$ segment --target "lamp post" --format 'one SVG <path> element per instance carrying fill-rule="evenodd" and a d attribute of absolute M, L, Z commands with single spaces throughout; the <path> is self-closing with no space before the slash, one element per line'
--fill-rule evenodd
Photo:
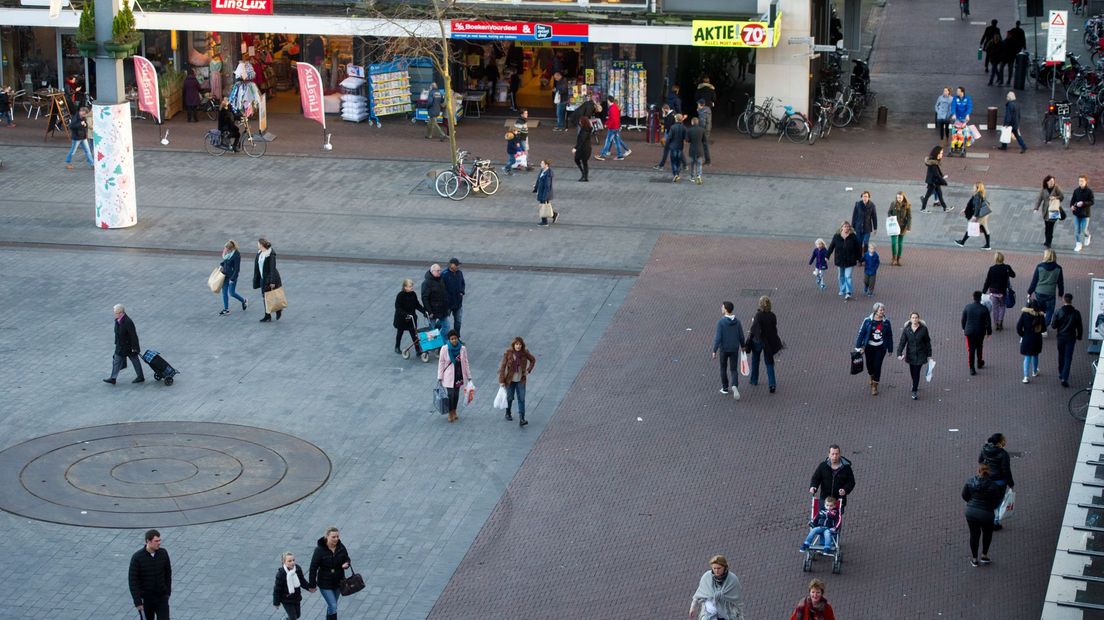
<path fill-rule="evenodd" d="M 116 58 L 105 50 L 99 51 L 96 60 L 96 102 L 92 108 L 93 150 L 95 173 L 95 223 L 98 228 L 109 229 L 130 227 L 137 223 L 132 131 L 129 104 L 124 96 L 123 59 Z M 95 24 L 96 38 L 102 50 L 103 43 L 113 39 L 112 27 L 114 18 L 119 12 L 119 0 L 95 0 Z"/>

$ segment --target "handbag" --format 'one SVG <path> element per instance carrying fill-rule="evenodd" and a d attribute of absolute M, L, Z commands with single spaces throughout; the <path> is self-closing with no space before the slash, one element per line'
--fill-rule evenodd
<path fill-rule="evenodd" d="M 901 233 L 901 228 L 899 224 L 898 220 L 896 216 L 889 216 L 886 220 L 886 231 L 889 236 L 899 236 Z"/>
<path fill-rule="evenodd" d="M 264 292 L 264 299 L 267 315 L 285 309 L 288 305 L 283 287 Z"/>
<path fill-rule="evenodd" d="M 341 579 L 338 584 L 340 593 L 343 596 L 349 596 L 362 590 L 366 587 L 362 576 L 354 571 L 349 577 Z M 351 565 L 350 561 L 350 569 L 352 569 Z"/>
<path fill-rule="evenodd" d="M 851 358 L 850 375 L 856 375 L 862 373 L 864 369 L 864 364 L 863 353 L 860 351 L 851 351 Z"/>
<path fill-rule="evenodd" d="M 553 216 L 554 212 L 551 202 L 540 203 L 539 218 L 550 218 Z"/>
<path fill-rule="evenodd" d="M 440 380 L 435 385 L 433 390 L 434 408 L 439 414 L 445 414 L 449 412 L 448 392 Z M 446 367 L 446 371 L 452 364 L 451 360 Z"/>
<path fill-rule="evenodd" d="M 1050 197 L 1048 201 L 1047 214 L 1047 219 L 1052 221 L 1063 220 L 1065 219 L 1064 210 L 1062 209 L 1061 202 L 1057 197 Z"/>
<path fill-rule="evenodd" d="M 1010 285 L 1007 289 L 1004 300 L 1006 308 L 1011 309 L 1016 306 L 1016 297 L 1015 292 Z"/>
<path fill-rule="evenodd" d="M 976 215 L 979 219 L 986 217 L 992 213 L 992 211 L 989 203 L 987 199 L 982 199 L 980 206 Z"/>
<path fill-rule="evenodd" d="M 219 267 L 215 267 L 208 279 L 208 286 L 212 293 L 218 294 L 223 287 L 225 280 L 225 274 L 222 273 L 220 265 Z"/>
<path fill-rule="evenodd" d="M 1001 127 L 1001 132 L 999 140 L 1001 144 L 1010 144 L 1012 139 L 1012 127 L 1008 125 Z"/>

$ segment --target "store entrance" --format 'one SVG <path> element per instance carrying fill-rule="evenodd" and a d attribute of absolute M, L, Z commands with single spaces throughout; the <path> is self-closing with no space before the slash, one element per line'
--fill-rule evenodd
<path fill-rule="evenodd" d="M 464 42 L 463 54 L 465 91 L 483 91 L 488 93 L 488 109 L 492 112 L 508 112 L 512 106 L 549 113 L 553 110 L 552 76 L 558 71 L 573 81 L 582 72 L 582 43 L 500 41 L 484 42 Z M 516 88 L 516 103 L 511 98 L 512 90 Z"/>

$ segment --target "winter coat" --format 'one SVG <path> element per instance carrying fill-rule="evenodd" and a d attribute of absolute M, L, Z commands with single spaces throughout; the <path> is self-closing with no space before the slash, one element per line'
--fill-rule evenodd
<path fill-rule="evenodd" d="M 877 230 L 877 214 L 875 204 L 871 201 L 864 203 L 861 199 L 855 203 L 851 220 L 852 227 L 858 235 L 871 234 Z"/>
<path fill-rule="evenodd" d="M 74 114 L 71 118 L 68 128 L 70 132 L 71 141 L 87 140 L 87 121 L 78 114 Z"/>
<path fill-rule="evenodd" d="M 223 259 L 220 264 L 220 271 L 225 275 L 225 279 L 229 282 L 236 282 L 240 273 L 241 256 L 239 251 L 235 250 L 230 256 Z"/>
<path fill-rule="evenodd" d="M 907 352 L 905 360 L 909 365 L 918 366 L 926 364 L 932 356 L 932 345 L 928 329 L 922 320 L 917 329 L 913 330 L 911 321 L 906 324 L 902 332 L 896 353 L 897 357 Z"/>
<path fill-rule="evenodd" d="M 344 577 L 344 565 L 351 562 L 350 557 L 344 545 L 340 540 L 332 552 L 327 545 L 326 537 L 318 538 L 316 547 L 313 552 L 309 569 L 309 582 L 308 589 L 316 587 L 329 590 L 338 589 L 339 583 Z"/>
<path fill-rule="evenodd" d="M 151 555 L 144 546 L 133 554 L 129 565 L 128 576 L 130 592 L 135 606 L 143 605 L 149 602 L 166 600 L 171 596 L 172 588 L 172 568 L 168 552 L 164 548 L 160 548 Z"/>
<path fill-rule="evenodd" d="M 949 95 L 940 95 L 937 99 L 934 107 L 936 119 L 941 121 L 945 121 L 949 119 L 951 115 L 951 106 L 953 98 Z"/>
<path fill-rule="evenodd" d="M 1051 325 L 1056 331 L 1056 335 L 1057 339 L 1066 341 L 1081 340 L 1083 337 L 1083 321 L 1080 312 L 1071 305 L 1063 305 L 1054 313 Z"/>
<path fill-rule="evenodd" d="M 590 117 L 581 117 L 578 123 L 578 128 L 575 146 L 575 152 L 576 156 L 582 156 L 587 159 L 592 152 L 592 146 L 593 128 Z"/>
<path fill-rule="evenodd" d="M 975 193 L 970 198 L 964 210 L 963 214 L 966 219 L 977 217 L 979 220 L 986 216 L 978 215 L 982 204 L 988 203 L 987 199 L 983 197 L 980 193 Z"/>
<path fill-rule="evenodd" d="M 1014 487 L 1014 481 L 1010 466 L 1010 455 L 1005 449 L 996 445 L 990 443 L 986 443 L 980 452 L 977 460 L 978 464 L 986 464 L 989 468 L 989 479 L 995 482 L 1004 482 L 1010 487 Z"/>
<path fill-rule="evenodd" d="M 888 209 L 887 216 L 895 216 L 900 227 L 902 235 L 911 230 L 911 205 L 907 202 L 899 202 L 895 200 Z"/>
<path fill-rule="evenodd" d="M 542 204 L 551 202 L 553 199 L 553 172 L 551 167 L 543 170 L 539 173 L 534 186 L 533 192 L 537 194 L 538 203 Z"/>
<path fill-rule="evenodd" d="M 704 145 L 706 141 L 705 130 L 700 125 L 693 125 L 686 130 L 687 140 L 689 144 L 688 154 L 691 159 L 704 157 Z"/>
<path fill-rule="evenodd" d="M 1028 289 L 1028 294 L 1041 294 L 1056 297 L 1060 297 L 1064 295 L 1064 278 L 1062 269 L 1057 262 L 1043 262 L 1038 264 L 1034 272 L 1033 277 Z"/>
<path fill-rule="evenodd" d="M 708 107 L 713 107 L 716 100 L 716 92 L 715 88 L 712 84 L 703 82 L 697 86 L 697 89 L 695 93 L 695 101 L 704 101 Z"/>
<path fill-rule="evenodd" d="M 262 274 L 259 252 L 255 257 L 253 281 L 253 288 L 265 291 L 270 290 L 270 285 L 273 289 L 282 287 L 282 279 L 277 269 L 276 260 L 276 252 L 272 250 L 264 262 L 263 272 Z"/>
<path fill-rule="evenodd" d="M 201 102 L 200 84 L 194 75 L 188 75 L 184 80 L 182 85 L 183 97 L 183 106 L 190 107 L 200 106 Z"/>
<path fill-rule="evenodd" d="M 463 300 L 466 290 L 466 286 L 462 270 L 458 269 L 454 272 L 449 269 L 445 269 L 442 273 L 441 279 L 445 286 L 446 290 L 448 308 L 451 312 L 462 308 Z"/>
<path fill-rule="evenodd" d="M 726 316 L 718 320 L 715 332 L 715 336 L 712 349 L 713 353 L 720 351 L 726 353 L 735 353 L 744 348 L 745 344 L 744 334 L 740 320 L 734 317 L 730 318 Z"/>
<path fill-rule="evenodd" d="M 754 316 L 749 329 L 748 346 L 752 340 L 759 344 L 768 355 L 773 356 L 783 349 L 783 344 L 778 334 L 776 316 L 773 312 L 758 310 Z"/>
<path fill-rule="evenodd" d="M 443 103 L 443 98 L 439 91 L 435 90 L 429 94 L 429 101 L 427 106 L 427 110 L 429 118 L 429 122 L 433 122 L 442 113 Z"/>
<path fill-rule="evenodd" d="M 828 253 L 827 248 L 821 248 L 817 247 L 813 249 L 808 264 L 814 265 L 816 269 L 822 270 L 827 269 L 828 265 L 827 261 Z"/>
<path fill-rule="evenodd" d="M 1064 195 L 1056 182 L 1053 188 L 1042 188 L 1039 193 L 1033 210 L 1041 211 L 1043 220 L 1048 221 L 1048 210 L 1050 198 L 1056 198 L 1060 204 L 1064 199 Z"/>
<path fill-rule="evenodd" d="M 947 185 L 944 173 L 942 173 L 939 159 L 925 158 L 924 162 L 927 169 L 925 183 L 934 186 L 943 186 Z"/>
<path fill-rule="evenodd" d="M 952 100 L 951 108 L 952 116 L 955 120 L 965 122 L 972 112 L 973 106 L 972 96 L 966 95 L 962 97 L 955 96 Z"/>
<path fill-rule="evenodd" d="M 1004 490 L 987 477 L 975 476 L 966 481 L 961 493 L 962 499 L 967 502 L 965 514 L 968 519 L 991 521 L 995 518 L 994 511 L 1000 504 L 1003 498 Z"/>
<path fill-rule="evenodd" d="M 837 530 L 841 523 L 842 517 L 842 513 L 838 507 L 829 510 L 827 507 L 822 507 L 810 522 L 808 527 L 826 527 Z"/>
<path fill-rule="evenodd" d="M 417 312 L 427 313 L 419 301 L 417 295 L 414 291 L 400 291 L 397 295 L 395 301 L 395 310 L 393 320 L 393 326 L 397 329 L 404 329 L 417 328 Z"/>
<path fill-rule="evenodd" d="M 606 125 L 607 130 L 621 130 L 621 114 L 619 106 L 615 103 L 610 103 L 608 106 L 608 111 Z"/>
<path fill-rule="evenodd" d="M 668 133 L 667 142 L 667 147 L 672 150 L 682 150 L 687 137 L 687 128 L 683 123 L 677 122 L 671 127 Z"/>
<path fill-rule="evenodd" d="M 990 311 L 986 306 L 978 302 L 970 302 L 963 310 L 961 318 L 961 326 L 966 336 L 983 336 L 992 334 L 992 328 Z"/>
<path fill-rule="evenodd" d="M 1087 218 L 1091 217 L 1091 208 L 1094 203 L 1094 195 L 1092 189 L 1086 186 L 1085 188 L 1078 187 L 1073 190 L 1070 204 L 1074 217 Z M 1075 205 L 1079 202 L 1083 202 L 1084 206 L 1077 208 Z"/>
<path fill-rule="evenodd" d="M 114 322 L 115 350 L 115 355 L 126 356 L 140 353 L 141 351 L 135 325 L 128 315 L 124 314 L 122 317 Z"/>
<path fill-rule="evenodd" d="M 1004 121 L 1004 126 L 1011 126 L 1014 131 L 1018 131 L 1020 127 L 1020 114 L 1018 106 L 1015 101 L 1007 101 L 1005 106 Z"/>
<path fill-rule="evenodd" d="M 988 292 L 994 290 L 1001 294 L 1007 294 L 1007 290 L 1010 286 L 1010 278 L 1016 278 L 1014 270 L 1007 264 L 1002 263 L 992 265 L 988 271 L 982 289 L 983 292 Z"/>
<path fill-rule="evenodd" d="M 857 236 L 853 233 L 844 238 L 839 232 L 833 238 L 828 248 L 828 257 L 835 253 L 834 263 L 837 267 L 844 268 L 852 267 L 859 262 L 862 254 L 862 248 Z"/>
<path fill-rule="evenodd" d="M 1021 355 L 1039 355 L 1042 349 L 1042 338 L 1041 333 L 1045 328 L 1045 316 L 1043 312 L 1037 312 L 1025 306 L 1017 323 L 1016 332 L 1021 337 L 1020 350 Z"/>
<path fill-rule="evenodd" d="M 447 298 L 447 290 L 443 282 L 441 277 L 434 277 L 431 272 L 427 270 L 421 288 L 421 301 L 430 318 L 435 319 L 446 317 L 449 313 Z"/>
<path fill-rule="evenodd" d="M 520 356 L 520 365 L 515 360 L 515 352 L 511 345 L 504 353 L 498 369 L 498 382 L 503 385 L 507 385 L 513 381 L 513 375 L 517 372 L 520 376 L 520 383 L 525 384 L 527 379 L 527 375 L 532 372 L 535 365 L 535 358 L 528 350 L 524 350 L 517 352 Z"/>
<path fill-rule="evenodd" d="M 515 135 L 515 137 L 507 140 L 506 143 L 506 153 L 509 155 L 516 155 L 520 151 L 524 151 L 522 140 Z"/>
<path fill-rule="evenodd" d="M 456 364 L 450 360 L 448 342 L 439 351 L 439 361 L 437 373 L 437 379 L 447 388 L 455 388 Z M 472 378 L 470 371 L 470 366 L 466 346 L 461 345 L 460 352 L 460 364 L 462 376 L 465 383 L 470 382 Z"/>
<path fill-rule="evenodd" d="M 869 252 L 869 251 L 863 255 L 864 263 L 864 274 L 868 276 L 872 276 L 876 275 L 880 264 L 880 257 L 877 252 Z"/>
<path fill-rule="evenodd" d="M 829 459 L 827 458 L 817 466 L 811 479 L 809 487 L 819 489 L 821 501 L 830 496 L 838 499 L 840 490 L 844 490 L 846 497 L 851 495 L 856 483 L 850 461 L 841 456 L 840 465 L 837 469 L 833 470 Z"/>
<path fill-rule="evenodd" d="M 220 107 L 217 114 L 218 129 L 221 131 L 233 131 L 237 129 L 237 122 L 238 116 L 232 109 Z"/>
<path fill-rule="evenodd" d="M 989 25 L 986 28 L 979 42 L 979 47 L 987 51 L 1001 41 L 1001 29 L 997 26 Z"/>
<path fill-rule="evenodd" d="M 673 113 L 682 113 L 682 104 L 680 95 L 673 90 L 668 93 L 665 103 L 666 102 Z"/>
<path fill-rule="evenodd" d="M 301 567 L 297 563 L 295 567 L 295 572 L 300 583 L 300 587 L 296 588 L 294 592 L 289 592 L 287 585 L 287 574 L 283 566 L 277 569 L 275 579 L 273 594 L 273 605 L 279 605 L 286 602 L 302 602 L 302 589 L 309 586 L 309 582 L 304 575 Z"/>
<path fill-rule="evenodd" d="M 814 607 L 810 598 L 806 596 L 797 605 L 789 620 L 836 620 L 833 609 L 826 599 L 822 596 L 821 601 L 822 607 L 819 611 Z"/>
<path fill-rule="evenodd" d="M 864 319 L 856 338 L 855 345 L 856 350 L 869 346 L 872 342 L 877 343 L 879 335 L 881 337 L 885 352 L 893 351 L 893 339 L 891 322 L 888 317 L 881 320 L 881 326 L 877 325 L 878 321 L 874 319 L 872 314 Z"/>

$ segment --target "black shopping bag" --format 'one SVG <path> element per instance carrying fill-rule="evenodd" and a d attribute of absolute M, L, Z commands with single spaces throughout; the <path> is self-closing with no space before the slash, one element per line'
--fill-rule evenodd
<path fill-rule="evenodd" d="M 863 353 L 860 351 L 853 351 L 851 354 L 851 358 L 850 375 L 856 375 L 862 373 L 864 370 L 864 366 Z"/>

